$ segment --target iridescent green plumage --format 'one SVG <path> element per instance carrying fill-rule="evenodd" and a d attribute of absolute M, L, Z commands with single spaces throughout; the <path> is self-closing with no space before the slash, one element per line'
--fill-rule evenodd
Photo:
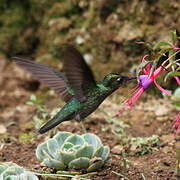
<path fill-rule="evenodd" d="M 131 78 L 123 76 L 113 73 L 107 75 L 101 82 L 97 83 L 95 82 L 94 77 L 90 69 L 84 60 L 81 54 L 72 46 L 66 46 L 64 53 L 64 67 L 65 75 L 61 72 L 55 71 L 45 66 L 22 58 L 14 57 L 15 61 L 21 66 L 33 75 L 43 83 L 54 89 L 67 103 L 58 113 L 43 126 L 39 130 L 40 133 L 44 133 L 49 130 L 61 123 L 61 122 L 73 119 L 80 121 L 96 110 L 98 106 L 102 103 L 103 100 L 113 92 L 119 88 L 123 83 L 127 81 L 136 78 Z"/>

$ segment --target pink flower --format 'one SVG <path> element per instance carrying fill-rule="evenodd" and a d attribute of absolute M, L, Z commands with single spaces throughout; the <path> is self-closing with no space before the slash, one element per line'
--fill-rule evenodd
<path fill-rule="evenodd" d="M 179 112 L 175 119 L 173 126 L 173 127 L 176 131 L 177 135 L 178 134 L 180 133 L 180 112 Z"/>
<path fill-rule="evenodd" d="M 147 64 L 142 70 L 144 74 L 145 75 L 141 75 L 138 77 L 139 83 L 131 92 L 132 92 L 132 94 L 124 103 L 124 107 L 120 110 L 118 114 L 122 114 L 126 109 L 131 109 L 139 98 L 144 92 L 144 91 L 150 87 L 150 85 L 154 83 L 159 90 L 166 94 L 170 95 L 172 94 L 168 91 L 162 88 L 156 81 L 156 79 L 164 69 L 162 66 L 160 66 L 151 73 L 151 64 Z M 141 61 L 143 62 L 148 55 L 145 55 L 142 59 Z"/>
<path fill-rule="evenodd" d="M 161 66 L 156 69 L 151 75 L 149 75 L 150 71 L 149 65 L 143 69 L 144 75 L 140 75 L 138 79 L 139 79 L 139 84 L 133 90 L 132 94 L 124 103 L 124 105 L 125 109 L 121 109 L 118 114 L 122 114 L 121 113 L 126 109 L 131 109 L 139 98 L 144 92 L 144 91 L 150 87 L 150 85 L 154 83 L 157 87 L 159 89 L 163 92 L 169 95 L 170 95 L 170 92 L 164 89 L 158 84 L 157 84 L 156 80 L 155 80 L 164 69 Z"/>

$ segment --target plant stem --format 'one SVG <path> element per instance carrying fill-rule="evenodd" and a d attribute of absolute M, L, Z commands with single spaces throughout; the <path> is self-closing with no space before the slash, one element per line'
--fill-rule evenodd
<path fill-rule="evenodd" d="M 97 175 L 97 172 L 90 172 L 92 173 L 88 173 L 80 175 L 78 176 L 80 177 L 89 177 Z"/>
<path fill-rule="evenodd" d="M 85 127 L 83 122 L 81 121 L 80 120 L 80 124 L 83 131 L 83 133 L 87 133 L 87 131 Z"/>
<path fill-rule="evenodd" d="M 58 174 L 53 174 L 46 172 L 34 172 L 35 175 L 42 176 L 48 176 L 46 177 L 53 179 L 51 180 L 55 179 L 62 180 L 67 180 L 68 178 L 72 178 L 77 176 L 81 179 L 84 180 L 88 180 L 85 178 L 91 177 L 97 175 L 97 172 L 93 172 L 84 174 L 80 174 L 79 172 L 71 171 L 57 171 L 56 173 Z"/>
<path fill-rule="evenodd" d="M 169 64 L 165 67 L 167 69 L 174 64 L 178 64 L 176 65 L 180 66 L 179 63 L 176 63 L 180 60 L 179 59 Z"/>
<path fill-rule="evenodd" d="M 131 180 L 128 178 L 124 175 L 120 173 L 118 173 L 114 171 L 111 172 L 127 180 Z"/>
<path fill-rule="evenodd" d="M 124 150 L 122 153 L 123 165 L 124 171 L 126 174 L 127 170 L 127 161 Z"/>
<path fill-rule="evenodd" d="M 180 50 L 179 50 L 173 54 L 167 59 L 162 63 L 162 67 L 163 66 L 173 57 L 178 53 L 180 52 Z"/>
<path fill-rule="evenodd" d="M 80 175 L 80 173 L 79 172 L 71 171 L 59 171 L 55 172 L 58 174 L 62 174 L 75 175 Z"/>
<path fill-rule="evenodd" d="M 177 177 L 180 177 L 180 148 L 177 148 L 176 152 L 177 150 Z"/>

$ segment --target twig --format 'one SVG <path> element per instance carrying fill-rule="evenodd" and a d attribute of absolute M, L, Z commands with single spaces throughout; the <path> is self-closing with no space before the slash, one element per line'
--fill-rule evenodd
<path fill-rule="evenodd" d="M 76 175 L 80 175 L 80 173 L 79 172 L 71 171 L 58 171 L 55 173 L 59 174 L 63 174 Z"/>
<path fill-rule="evenodd" d="M 131 180 L 128 178 L 124 175 L 120 173 L 118 173 L 114 171 L 111 172 L 113 173 L 121 177 L 122 177 L 127 180 Z"/>
<path fill-rule="evenodd" d="M 143 173 L 141 173 L 142 179 L 145 180 L 146 180 L 146 178 Z"/>
<path fill-rule="evenodd" d="M 80 179 L 85 180 L 89 180 L 85 177 L 89 177 L 97 175 L 97 172 L 88 173 L 84 174 L 80 174 L 79 172 L 69 171 L 57 171 L 57 174 L 52 174 L 41 172 L 43 173 L 39 172 L 32 172 L 36 175 L 43 176 L 47 176 L 53 178 L 58 178 L 60 180 L 66 180 L 68 178 L 75 178 L 73 177 L 78 176 Z"/>
<path fill-rule="evenodd" d="M 166 63 L 167 62 L 178 53 L 180 52 L 180 50 L 178 51 L 173 54 L 167 59 L 162 63 L 162 65 L 163 67 Z"/>

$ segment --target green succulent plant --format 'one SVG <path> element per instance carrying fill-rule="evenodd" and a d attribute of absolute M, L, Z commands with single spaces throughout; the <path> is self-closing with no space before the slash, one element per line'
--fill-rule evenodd
<path fill-rule="evenodd" d="M 32 172 L 28 171 L 14 163 L 10 162 L 6 162 L 4 163 L 0 163 L 0 180 L 38 180 L 38 177 L 33 174 Z"/>
<path fill-rule="evenodd" d="M 74 134 L 67 132 L 60 132 L 57 134 L 52 138 L 41 144 L 37 147 L 36 154 L 37 159 L 45 165 L 49 167 L 54 168 L 58 170 L 64 170 L 68 168 L 71 169 L 79 169 L 87 171 L 85 172 L 90 172 L 95 171 L 103 166 L 106 161 L 107 161 L 110 149 L 106 146 L 103 146 L 103 145 L 99 137 L 93 134 L 88 133 L 81 135 Z"/>

